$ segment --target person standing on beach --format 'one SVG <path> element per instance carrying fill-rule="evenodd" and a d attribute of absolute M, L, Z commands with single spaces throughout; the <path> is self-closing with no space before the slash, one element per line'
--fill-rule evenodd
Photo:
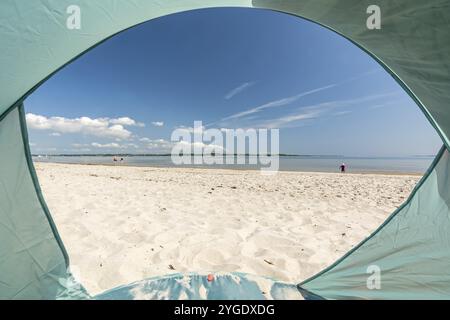
<path fill-rule="evenodd" d="M 346 166 L 345 163 L 342 163 L 339 168 L 340 168 L 340 172 L 343 173 L 345 173 Z"/>

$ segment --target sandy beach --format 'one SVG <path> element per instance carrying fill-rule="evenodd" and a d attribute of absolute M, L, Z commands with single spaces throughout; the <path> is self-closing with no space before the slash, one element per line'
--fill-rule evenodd
<path fill-rule="evenodd" d="M 387 218 L 389 214 L 405 200 L 421 176 L 414 175 L 352 174 L 281 172 L 273 176 L 264 176 L 258 171 L 211 169 L 160 168 L 119 166 L 35 163 L 43 193 L 70 257 L 72 269 L 92 295 L 113 287 L 149 277 L 179 272 L 237 271 L 270 277 L 283 281 L 296 283 L 312 275 L 333 262 L 366 237 Z"/>

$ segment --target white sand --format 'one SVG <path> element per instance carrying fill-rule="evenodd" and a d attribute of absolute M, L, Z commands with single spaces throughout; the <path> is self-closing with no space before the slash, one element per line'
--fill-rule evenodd
<path fill-rule="evenodd" d="M 96 294 L 113 287 L 149 277 L 178 272 L 237 271 L 272 277 L 279 280 L 297 283 L 326 267 L 367 236 L 386 219 L 389 214 L 404 201 L 420 177 L 404 175 L 349 174 L 282 172 L 274 176 L 262 176 L 259 171 L 242 171 L 210 169 L 156 168 L 37 163 L 36 167 L 45 198 L 70 256 L 72 268 L 91 294 Z"/>

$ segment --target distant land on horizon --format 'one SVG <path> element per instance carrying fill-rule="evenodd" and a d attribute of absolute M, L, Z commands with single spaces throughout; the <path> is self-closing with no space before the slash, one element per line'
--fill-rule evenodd
<path fill-rule="evenodd" d="M 113 156 L 129 157 L 144 156 L 142 157 L 151 156 L 157 156 L 164 157 L 171 156 L 171 153 L 108 153 L 95 153 L 90 154 L 32 154 L 33 157 L 115 157 Z M 432 154 L 428 155 L 414 155 L 392 156 L 366 156 L 344 155 L 334 155 L 312 154 L 287 154 L 281 153 L 279 154 L 273 154 L 282 157 L 309 157 L 332 158 L 362 158 L 360 159 L 368 158 L 372 159 L 407 158 L 429 158 L 437 156 Z M 238 154 L 225 154 L 222 156 L 258 156 L 261 154 Z M 185 154 L 187 156 L 204 155 L 202 154 L 192 154 Z M 271 154 L 267 154 L 267 156 L 272 156 Z"/>

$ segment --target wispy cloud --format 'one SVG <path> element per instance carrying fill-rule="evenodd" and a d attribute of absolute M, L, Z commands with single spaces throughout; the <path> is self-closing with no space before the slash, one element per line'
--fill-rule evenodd
<path fill-rule="evenodd" d="M 226 94 L 224 98 L 227 100 L 231 99 L 232 98 L 238 94 L 249 88 L 255 84 L 256 82 L 252 81 L 254 82 L 246 82 L 233 89 Z"/>
<path fill-rule="evenodd" d="M 377 104 L 371 105 L 368 108 L 368 110 L 380 109 L 381 108 L 390 107 L 398 105 L 405 102 L 401 99 L 392 99 L 388 101 L 382 101 L 382 102 Z"/>
<path fill-rule="evenodd" d="M 229 120 L 236 119 L 248 116 L 252 114 L 257 113 L 269 108 L 279 107 L 287 105 L 292 103 L 296 101 L 305 96 L 319 92 L 336 86 L 338 84 L 332 84 L 325 86 L 321 87 L 304 92 L 288 97 L 272 101 L 232 115 L 223 118 L 216 122 L 221 122 Z"/>
<path fill-rule="evenodd" d="M 77 133 L 105 138 L 110 138 L 122 140 L 130 139 L 132 137 L 132 133 L 124 127 L 127 126 L 143 126 L 143 124 L 127 117 L 113 119 L 109 118 L 94 118 L 94 119 L 87 117 L 71 118 L 59 117 L 49 117 L 28 113 L 26 116 L 27 125 L 32 129 L 39 130 L 46 130 L 53 131 L 52 135 L 66 133 Z"/>
<path fill-rule="evenodd" d="M 273 108 L 285 106 L 297 101 L 303 97 L 313 94 L 321 92 L 359 79 L 373 74 L 377 72 L 377 68 L 363 73 L 347 79 L 340 82 L 319 87 L 314 89 L 299 93 L 295 95 L 287 97 L 272 101 L 266 103 L 249 109 L 241 112 L 236 113 L 209 124 L 206 126 L 209 126 L 220 123 L 224 123 L 225 121 L 238 119 L 243 118 L 249 119 L 250 116 L 270 108 Z M 232 90 L 229 94 L 230 94 L 236 91 L 239 92 L 247 87 L 244 82 L 244 84 Z"/>
<path fill-rule="evenodd" d="M 352 113 L 352 112 L 348 110 L 343 110 L 345 111 L 339 111 L 333 114 L 335 116 L 341 116 L 346 115 Z"/>
<path fill-rule="evenodd" d="M 255 120 L 250 124 L 254 127 L 265 128 L 275 128 L 292 127 L 294 122 L 297 127 L 303 121 L 316 119 L 324 117 L 336 117 L 351 113 L 353 111 L 347 110 L 331 112 L 338 108 L 359 106 L 362 104 L 369 104 L 374 102 L 376 103 L 380 99 L 389 97 L 396 94 L 396 92 L 388 92 L 384 93 L 371 95 L 349 99 L 329 101 L 305 106 L 298 107 L 296 111 L 278 118 L 272 119 Z"/>
<path fill-rule="evenodd" d="M 164 122 L 162 121 L 153 121 L 155 122 L 151 122 L 151 123 L 153 126 L 160 127 L 164 126 Z"/>
<path fill-rule="evenodd" d="M 283 116 L 278 118 L 272 119 L 261 120 L 255 124 L 256 127 L 273 128 L 280 128 L 285 127 L 292 122 L 296 122 L 313 119 L 317 118 L 331 108 L 333 108 L 339 103 L 332 101 L 302 107 L 298 108 L 296 112 Z"/>

